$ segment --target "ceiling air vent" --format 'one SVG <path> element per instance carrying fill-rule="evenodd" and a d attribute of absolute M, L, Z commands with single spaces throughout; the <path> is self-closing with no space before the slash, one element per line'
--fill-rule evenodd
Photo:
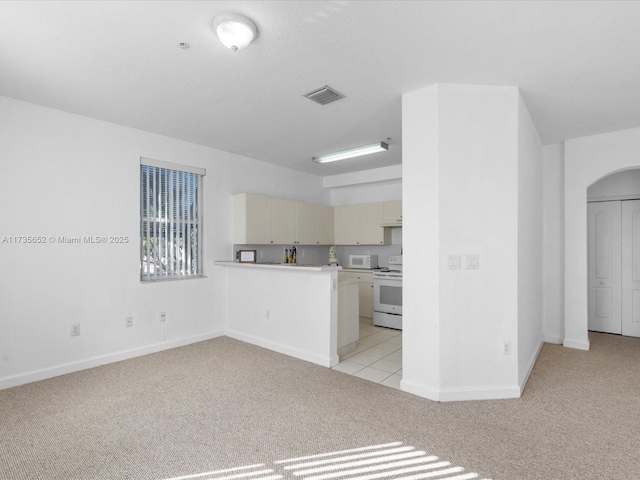
<path fill-rule="evenodd" d="M 341 99 L 346 97 L 341 94 L 334 89 L 326 85 L 303 95 L 307 98 L 322 105 L 325 105 L 332 102 Z"/>

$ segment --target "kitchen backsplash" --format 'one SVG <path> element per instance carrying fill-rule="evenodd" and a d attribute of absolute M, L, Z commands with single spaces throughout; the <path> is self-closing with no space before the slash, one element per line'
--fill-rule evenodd
<path fill-rule="evenodd" d="M 378 255 L 379 267 L 388 267 L 388 258 L 392 255 L 397 255 L 402 253 L 402 228 L 392 228 L 392 244 L 383 246 L 372 245 L 354 246 L 336 246 L 336 252 L 339 265 L 344 266 L 348 264 L 349 255 L 354 254 L 367 254 Z M 279 263 L 283 261 L 284 253 L 284 248 L 290 248 L 294 245 L 281 246 L 283 245 L 234 245 L 234 252 L 241 250 L 256 250 L 257 262 L 275 262 Z M 298 264 L 327 264 L 330 246 L 318 246 L 312 245 L 306 246 L 296 245 Z"/>

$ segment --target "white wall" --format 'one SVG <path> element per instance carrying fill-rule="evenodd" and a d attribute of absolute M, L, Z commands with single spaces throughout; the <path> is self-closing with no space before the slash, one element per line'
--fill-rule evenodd
<path fill-rule="evenodd" d="M 543 291 L 543 335 L 546 342 L 562 344 L 564 337 L 564 307 L 565 303 L 564 290 L 564 270 L 565 266 L 564 245 L 564 143 L 545 146 L 543 150 Z"/>
<path fill-rule="evenodd" d="M 0 261 L 4 267 L 0 282 L 0 389 L 18 384 L 216 336 L 224 329 L 225 295 L 221 268 L 213 265 L 213 260 L 232 259 L 231 194 L 246 191 L 321 203 L 330 203 L 320 178 L 251 159 L 149 133 L 0 97 L 0 143 L 2 147 L 0 200 L 4 207 L 0 216 L 0 238 L 25 235 L 61 236 L 92 235 L 129 236 L 127 245 L 0 244 Z M 204 237 L 204 270 L 207 278 L 142 285 L 139 280 L 139 160 L 141 156 L 207 168 L 204 184 L 205 220 Z M 81 323 L 81 336 L 70 337 L 70 324 Z M 125 329 L 125 316 L 134 317 L 134 327 Z M 168 322 L 159 322 L 159 311 L 167 311 Z"/>
<path fill-rule="evenodd" d="M 627 170 L 609 175 L 599 180 L 587 188 L 587 192 L 588 200 L 604 200 L 635 199 L 640 198 L 640 169 Z"/>
<path fill-rule="evenodd" d="M 542 176 L 542 142 L 527 108 L 521 96 L 519 96 L 518 117 L 518 292 L 518 334 L 517 338 L 518 370 L 518 381 L 522 390 L 532 370 L 543 343 L 542 313 L 543 303 L 542 282 L 543 270 L 543 215 Z"/>
<path fill-rule="evenodd" d="M 440 257 L 452 254 L 480 254 L 479 270 L 444 270 L 441 261 L 441 312 L 443 379 L 443 391 L 452 396 L 457 392 L 468 392 L 476 397 L 505 397 L 517 395 L 517 336 L 518 294 L 518 90 L 514 87 L 447 86 L 441 88 L 439 111 L 440 115 Z M 513 352 L 510 356 L 502 355 L 502 341 L 511 341 Z"/>
<path fill-rule="evenodd" d="M 439 85 L 434 85 L 403 95 L 402 101 L 403 143 L 403 350 L 403 375 L 401 389 L 438 401 L 442 387 L 440 299 L 440 239 L 438 226 L 440 222 L 439 164 L 438 155 L 439 140 L 438 129 L 438 117 Z"/>
<path fill-rule="evenodd" d="M 288 268 L 232 264 L 225 268 L 227 293 L 228 297 L 227 320 L 225 335 L 327 367 L 335 366 L 339 360 L 337 353 L 338 275 L 337 270 L 327 271 L 313 271 L 302 268 Z"/>
<path fill-rule="evenodd" d="M 587 190 L 590 185 L 611 173 L 640 166 L 640 129 L 631 129 L 569 140 L 565 141 L 565 333 L 564 346 L 588 350 L 589 344 L 587 329 L 588 311 L 587 298 Z"/>
<path fill-rule="evenodd" d="M 518 165 L 534 170 L 536 161 L 541 162 L 540 148 L 532 123 L 526 126 L 521 141 L 518 136 L 519 98 L 518 88 L 454 85 L 436 85 L 403 95 L 403 230 L 405 259 L 403 373 L 402 388 L 413 393 L 440 400 L 518 397 L 518 282 L 541 282 L 538 273 L 518 275 L 519 187 L 526 186 L 526 176 L 520 186 Z M 479 270 L 446 270 L 446 255 L 480 254 Z M 537 174 L 522 207 L 522 212 L 540 212 L 541 206 L 534 205 L 541 176 Z M 511 341 L 514 354 L 502 354 L 502 341 Z M 542 295 L 537 292 L 524 298 L 531 304 Z M 519 163 L 518 147 L 522 144 L 526 151 Z M 522 230 L 527 233 L 535 228 L 535 221 L 533 227 L 523 223 Z M 522 243 L 530 250 L 540 250 L 539 246 Z M 530 331 L 524 335 L 526 342 L 530 342 Z M 540 241 L 541 231 L 533 243 Z M 529 326 L 530 318 L 523 320 Z"/>
<path fill-rule="evenodd" d="M 402 200 L 402 180 L 381 184 L 357 184 L 330 189 L 331 205 L 336 206 L 378 202 L 393 200 Z"/>

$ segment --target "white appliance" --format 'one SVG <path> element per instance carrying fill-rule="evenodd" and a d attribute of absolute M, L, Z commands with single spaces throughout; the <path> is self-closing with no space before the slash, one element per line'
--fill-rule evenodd
<path fill-rule="evenodd" d="M 373 325 L 397 329 L 402 329 L 402 255 L 394 255 L 389 258 L 389 268 L 374 272 L 373 276 L 374 302 Z"/>
<path fill-rule="evenodd" d="M 374 269 L 378 268 L 378 255 L 355 254 L 357 255 L 349 255 L 349 268 L 360 269 Z"/>

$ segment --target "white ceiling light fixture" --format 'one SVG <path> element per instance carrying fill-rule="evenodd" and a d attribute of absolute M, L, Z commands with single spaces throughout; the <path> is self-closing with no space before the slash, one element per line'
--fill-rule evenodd
<path fill-rule="evenodd" d="M 215 17 L 212 22 L 212 27 L 218 36 L 222 44 L 233 51 L 241 50 L 249 45 L 257 37 L 257 28 L 254 22 L 248 18 L 242 15 L 234 13 L 225 13 Z"/>
<path fill-rule="evenodd" d="M 376 143 L 362 146 L 336 152 L 320 155 L 311 159 L 317 163 L 327 163 L 346 159 L 385 151 L 388 151 L 388 144 L 384 142 L 378 142 Z"/>

